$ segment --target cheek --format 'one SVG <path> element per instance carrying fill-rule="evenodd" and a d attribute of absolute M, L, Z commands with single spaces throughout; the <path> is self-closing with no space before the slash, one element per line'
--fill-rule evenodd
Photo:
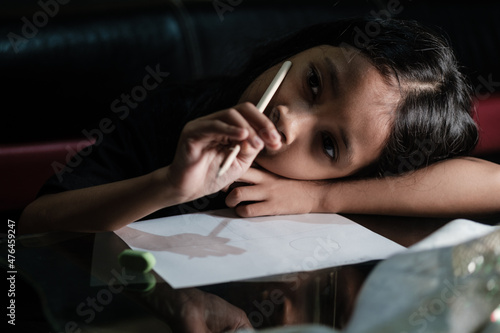
<path fill-rule="evenodd" d="M 322 180 L 342 178 L 348 176 L 350 173 L 349 169 L 341 168 L 337 168 L 330 166 L 321 165 L 313 160 L 311 156 L 305 156 L 298 154 L 291 154 L 288 152 L 275 155 L 260 155 L 256 158 L 256 162 L 262 167 L 267 170 L 282 177 L 300 180 Z"/>
<path fill-rule="evenodd" d="M 272 156 L 261 156 L 257 157 L 256 161 L 260 166 L 269 171 L 282 177 L 301 180 L 311 180 L 324 179 L 321 169 L 316 165 L 303 157 L 292 156 L 292 154 L 279 154 Z"/>
<path fill-rule="evenodd" d="M 256 105 L 260 99 L 262 95 L 265 91 L 278 70 L 278 66 L 274 66 L 263 73 L 256 78 L 245 90 L 239 99 L 239 103 L 246 102 L 250 102 Z"/>
<path fill-rule="evenodd" d="M 304 166 L 300 163 L 296 157 L 292 156 L 288 153 L 281 153 L 274 155 L 270 155 L 263 153 L 257 156 L 256 161 L 260 166 L 269 171 L 280 176 L 288 178 L 299 179 L 305 179 L 302 174 L 302 170 L 305 170 Z"/>
<path fill-rule="evenodd" d="M 254 87 L 255 87 L 253 83 L 248 87 L 247 87 L 241 96 L 238 102 L 239 103 L 248 102 L 252 102 L 253 99 L 252 96 L 255 95 L 254 90 L 255 90 Z"/>
<path fill-rule="evenodd" d="M 250 102 L 255 105 L 258 103 L 262 95 L 267 87 L 266 85 L 261 83 L 261 81 L 254 81 L 243 93 L 240 98 L 238 102 L 238 103 L 249 102 Z"/>

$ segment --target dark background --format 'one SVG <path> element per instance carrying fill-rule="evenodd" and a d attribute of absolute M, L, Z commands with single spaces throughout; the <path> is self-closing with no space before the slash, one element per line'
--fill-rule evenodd
<path fill-rule="evenodd" d="M 485 1 L 373 0 L 328 1 L 242 0 L 36 0 L 3 0 L 0 5 L 0 85 L 1 89 L 0 134 L 0 217 L 17 220 L 24 207 L 34 199 L 40 187 L 55 170 L 54 163 L 65 164 L 81 145 L 88 133 L 98 129 L 101 120 L 113 117 L 112 102 L 142 85 L 148 67 L 169 73 L 161 85 L 176 84 L 215 75 L 231 74 L 243 63 L 256 45 L 314 23 L 360 15 L 387 15 L 391 9 L 398 9 L 397 17 L 415 19 L 443 33 L 454 47 L 459 61 L 477 93 L 481 107 L 481 141 L 476 156 L 500 163 L 500 22 L 500 2 Z"/>
<path fill-rule="evenodd" d="M 171 84 L 214 75 L 231 73 L 247 56 L 256 43 L 317 22 L 358 15 L 383 12 L 391 1 L 386 0 L 324 1 L 313 0 L 295 1 L 219 0 L 232 8 L 220 17 L 214 7 L 214 1 L 148 0 L 72 0 L 63 5 L 54 0 L 2 0 L 0 6 L 0 85 L 1 89 L 0 134 L 0 201 L 6 201 L 7 210 L 0 212 L 2 222 L 9 218 L 17 221 L 23 206 L 33 198 L 38 188 L 51 171 L 50 162 L 54 160 L 50 156 L 39 164 L 28 158 L 39 143 L 81 138 L 83 129 L 92 130 L 99 121 L 111 113 L 110 103 L 141 83 L 147 66 L 154 68 L 158 63 L 162 71 L 170 73 L 164 84 Z M 398 8 L 402 8 L 399 17 L 416 19 L 442 31 L 452 43 L 460 62 L 475 88 L 482 94 L 498 95 L 500 86 L 500 1 L 436 1 L 400 0 Z M 22 279 L 18 279 L 19 303 L 17 321 L 30 331 L 48 332 L 35 292 Z M 16 150 L 6 160 L 2 152 L 8 145 L 16 145 Z M 28 30 L 26 20 L 32 24 L 34 18 L 41 20 L 35 30 Z M 20 36 L 26 40 L 13 47 L 12 34 Z M 58 13 L 49 16 L 39 3 L 51 10 Z M 497 161 L 500 151 L 487 157 Z M 488 81 L 499 84 L 489 87 L 483 85 Z M 496 103 L 495 113 L 500 114 L 500 103 Z M 489 128 L 500 128 L 500 123 Z"/>
<path fill-rule="evenodd" d="M 141 82 L 147 66 L 153 67 L 158 64 L 163 71 L 170 72 L 167 82 L 185 81 L 211 75 L 229 73 L 244 59 L 255 43 L 317 22 L 356 15 L 387 12 L 389 3 L 398 3 L 402 13 L 396 16 L 416 19 L 444 32 L 450 40 L 462 65 L 476 87 L 489 78 L 494 82 L 500 82 L 500 3 L 489 1 L 374 1 L 293 1 L 219 0 L 229 8 L 220 16 L 214 7 L 214 1 L 71 0 L 66 4 L 58 4 L 57 13 L 43 20 L 43 9 L 37 1 L 17 0 L 3 0 L 0 13 L 0 79 L 3 99 L 0 143 L 11 143 L 58 139 L 62 137 L 79 137 L 83 129 L 90 128 L 110 111 L 111 102 Z M 17 43 L 17 53 L 8 37 L 10 32 L 22 36 L 23 17 L 32 23 L 35 16 L 38 20 L 40 27 L 34 36 L 23 43 Z M 50 8 L 57 0 L 41 0 Z M 494 90 L 500 90 L 500 84 Z"/>

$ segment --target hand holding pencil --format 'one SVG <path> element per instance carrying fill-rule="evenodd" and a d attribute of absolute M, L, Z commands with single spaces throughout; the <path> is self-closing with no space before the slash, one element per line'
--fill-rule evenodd
<path fill-rule="evenodd" d="M 283 81 L 286 75 L 292 64 L 290 61 L 285 61 L 258 103 L 256 106 L 259 112 L 263 113 L 268 104 Z M 230 153 L 224 163 L 219 170 L 217 177 L 221 176 L 228 170 L 238 154 L 241 148 L 239 144 L 231 148 L 231 153 Z"/>
<path fill-rule="evenodd" d="M 198 118 L 190 122 L 183 128 L 173 162 L 165 168 L 167 183 L 175 191 L 171 194 L 184 202 L 194 200 L 200 197 L 214 193 L 224 188 L 243 174 L 251 165 L 259 152 L 265 146 L 271 149 L 278 149 L 281 144 L 281 138 L 274 125 L 266 116 L 262 114 L 289 70 L 291 63 L 285 62 L 256 106 L 248 102 Z M 227 145 L 232 142 L 240 143 L 232 146 L 232 153 L 227 156 Z"/>

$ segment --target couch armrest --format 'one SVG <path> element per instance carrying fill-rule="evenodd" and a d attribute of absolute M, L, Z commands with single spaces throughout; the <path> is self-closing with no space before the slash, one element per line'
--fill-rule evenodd
<path fill-rule="evenodd" d="M 2 178 L 2 185 L 0 188 L 0 211 L 22 209 L 33 200 L 34 200 L 38 191 L 47 179 L 56 172 L 56 165 L 64 165 L 75 153 L 94 143 L 86 139 L 70 139 L 56 141 L 13 144 L 1 144 L 0 147 L 0 174 Z"/>
<path fill-rule="evenodd" d="M 486 99 L 476 101 L 476 113 L 474 117 L 479 126 L 480 136 L 478 144 L 473 153 L 474 155 L 479 156 L 496 154 L 500 156 L 500 94 L 490 96 Z"/>

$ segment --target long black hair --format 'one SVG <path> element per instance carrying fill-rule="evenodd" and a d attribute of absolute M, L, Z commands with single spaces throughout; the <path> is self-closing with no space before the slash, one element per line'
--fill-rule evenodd
<path fill-rule="evenodd" d="M 321 45 L 341 46 L 352 53 L 358 53 L 365 56 L 387 80 L 396 80 L 402 97 L 395 110 L 395 117 L 391 132 L 377 161 L 363 170 L 363 175 L 380 176 L 397 175 L 424 167 L 441 160 L 469 154 L 476 145 L 478 138 L 478 129 L 471 115 L 473 108 L 471 89 L 465 77 L 461 72 L 451 46 L 443 36 L 413 20 L 385 19 L 366 17 L 358 17 L 314 25 L 288 35 L 283 38 L 266 44 L 255 51 L 244 69 L 237 75 L 224 81 L 227 85 L 209 103 L 209 108 L 215 110 L 235 104 L 247 86 L 267 69 L 304 50 Z"/>

